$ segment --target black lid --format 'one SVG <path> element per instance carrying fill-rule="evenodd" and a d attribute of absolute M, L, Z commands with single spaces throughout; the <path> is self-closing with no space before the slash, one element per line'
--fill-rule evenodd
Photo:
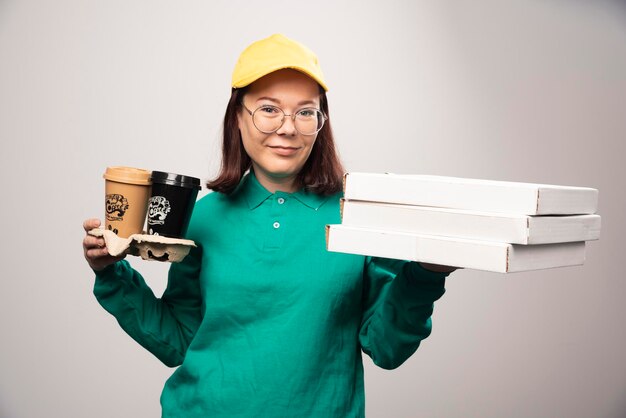
<path fill-rule="evenodd" d="M 165 184 L 189 188 L 201 189 L 200 182 L 199 178 L 192 177 L 179 174 L 156 171 L 152 171 L 151 178 L 152 183 L 156 183 Z"/>

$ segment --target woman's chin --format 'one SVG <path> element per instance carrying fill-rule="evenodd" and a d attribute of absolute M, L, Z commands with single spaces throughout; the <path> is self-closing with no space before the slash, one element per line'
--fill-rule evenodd
<path fill-rule="evenodd" d="M 295 177 L 299 172 L 302 166 L 294 165 L 291 161 L 287 164 L 283 164 L 279 163 L 271 164 L 263 167 L 263 171 L 265 172 L 267 176 L 277 180 L 282 180 L 291 178 Z"/>

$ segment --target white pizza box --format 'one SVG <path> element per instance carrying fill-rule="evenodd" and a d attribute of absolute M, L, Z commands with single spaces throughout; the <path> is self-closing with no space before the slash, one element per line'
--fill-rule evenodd
<path fill-rule="evenodd" d="M 585 262 L 585 241 L 579 242 L 533 245 L 524 245 L 472 240 L 363 228 L 341 225 L 326 225 L 326 243 L 329 251 L 421 262 L 494 272 L 507 273 L 581 265 Z"/>
<path fill-rule="evenodd" d="M 359 201 L 342 199 L 341 212 L 342 225 L 423 234 L 528 245 L 598 240 L 600 236 L 601 220 L 600 215 L 535 216 L 475 211 Z"/>
<path fill-rule="evenodd" d="M 443 176 L 363 173 L 351 172 L 344 175 L 344 199 L 426 206 L 492 212 L 531 215 L 560 215 L 593 214 L 597 211 L 598 190 L 593 188 L 473 179 Z"/>

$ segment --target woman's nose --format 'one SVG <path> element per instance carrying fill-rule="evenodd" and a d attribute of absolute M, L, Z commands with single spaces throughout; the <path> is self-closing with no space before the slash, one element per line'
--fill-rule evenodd
<path fill-rule="evenodd" d="M 293 116 L 289 115 L 285 115 L 282 126 L 275 132 L 280 135 L 288 135 L 292 136 L 297 134 L 297 131 L 295 127 L 295 120 Z"/>

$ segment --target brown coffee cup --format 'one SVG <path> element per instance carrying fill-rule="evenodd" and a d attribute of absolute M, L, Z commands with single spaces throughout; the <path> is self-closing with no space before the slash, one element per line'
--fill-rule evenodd
<path fill-rule="evenodd" d="M 126 238 L 133 234 L 142 234 L 150 195 L 151 183 L 150 179 L 151 171 L 129 167 L 119 167 L 107 167 L 103 176 L 105 180 L 105 228 L 112 231 L 121 237 Z"/>

